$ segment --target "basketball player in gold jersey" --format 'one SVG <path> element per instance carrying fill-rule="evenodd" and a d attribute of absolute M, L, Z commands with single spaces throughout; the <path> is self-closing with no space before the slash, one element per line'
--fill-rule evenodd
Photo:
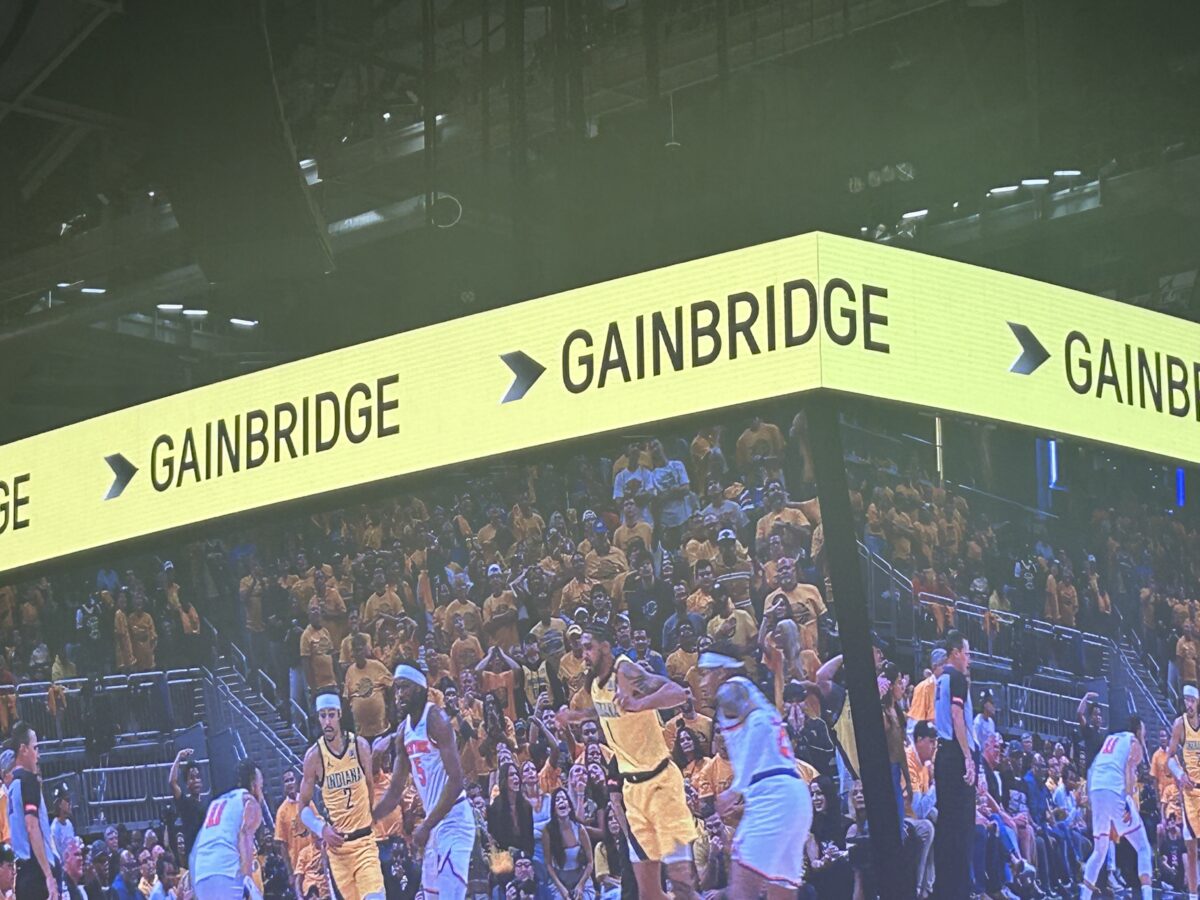
<path fill-rule="evenodd" d="M 581 641 L 593 709 L 560 711 L 560 726 L 596 718 L 615 756 L 623 785 L 620 793 L 611 795 L 615 805 L 623 802 L 631 859 L 641 900 L 663 900 L 661 869 L 665 864 L 676 900 L 691 900 L 696 897 L 694 868 L 691 856 L 691 842 L 696 836 L 694 821 L 686 803 L 682 773 L 671 760 L 657 710 L 684 706 L 688 691 L 673 681 L 650 673 L 624 655 L 613 660 L 610 630 L 604 625 L 595 623 L 584 626 Z"/>
<path fill-rule="evenodd" d="M 1197 900 L 1197 839 L 1200 835 L 1200 692 L 1195 685 L 1187 684 L 1183 689 L 1185 712 L 1175 720 L 1167 750 L 1168 767 L 1179 787 L 1180 792 L 1187 859 L 1185 869 L 1188 900 Z"/>
<path fill-rule="evenodd" d="M 365 739 L 341 728 L 341 700 L 335 692 L 317 694 L 315 705 L 322 734 L 305 755 L 299 797 L 301 821 L 323 840 L 331 878 L 343 900 L 384 900 L 385 892 L 381 866 L 372 828 L 373 782 L 371 749 Z M 314 787 L 320 787 L 326 819 L 322 821 L 311 808 Z"/>

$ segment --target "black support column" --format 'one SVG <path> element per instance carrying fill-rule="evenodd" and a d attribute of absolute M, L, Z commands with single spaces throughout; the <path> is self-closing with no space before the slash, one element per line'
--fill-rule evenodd
<path fill-rule="evenodd" d="M 827 569 L 831 582 L 844 659 L 842 666 L 849 697 L 871 837 L 871 854 L 881 900 L 906 900 L 904 880 L 898 875 L 906 870 L 900 848 L 900 830 L 884 733 L 881 706 L 873 657 L 870 620 L 851 507 L 841 439 L 837 396 L 821 391 L 805 404 L 810 444 L 817 481 Z"/>

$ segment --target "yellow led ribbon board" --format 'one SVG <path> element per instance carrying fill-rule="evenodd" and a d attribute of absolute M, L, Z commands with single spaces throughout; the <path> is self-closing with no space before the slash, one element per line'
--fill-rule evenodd
<path fill-rule="evenodd" d="M 1200 462 L 1200 326 L 1026 279 L 855 240 L 810 234 L 637 274 L 291 363 L 102 416 L 0 448 L 0 572 L 204 521 L 470 460 L 823 387 L 1013 423 Z"/>

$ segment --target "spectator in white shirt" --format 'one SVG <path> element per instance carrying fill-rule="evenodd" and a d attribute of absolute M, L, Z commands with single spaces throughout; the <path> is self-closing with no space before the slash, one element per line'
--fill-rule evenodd
<path fill-rule="evenodd" d="M 51 839 L 58 853 L 60 860 L 66 858 L 66 852 L 68 845 L 75 837 L 75 828 L 70 818 L 71 812 L 71 802 L 69 794 L 65 789 L 59 789 L 54 796 L 52 805 L 54 818 L 50 826 Z"/>
<path fill-rule="evenodd" d="M 988 737 L 997 733 L 995 721 L 995 704 L 993 696 L 989 693 L 985 693 L 981 699 L 981 710 L 974 718 L 973 727 L 977 746 L 981 748 L 987 746 Z"/>

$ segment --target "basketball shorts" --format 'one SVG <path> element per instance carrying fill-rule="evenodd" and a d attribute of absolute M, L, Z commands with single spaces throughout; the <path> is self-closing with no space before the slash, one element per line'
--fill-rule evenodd
<path fill-rule="evenodd" d="M 690 859 L 691 844 L 697 837 L 695 821 L 686 803 L 683 777 L 678 767 L 670 762 L 660 774 L 643 783 L 633 783 L 626 780 L 622 787 L 622 797 L 630 832 L 630 857 L 634 862 L 655 860 L 668 863 Z"/>
<path fill-rule="evenodd" d="M 469 865 L 476 838 L 475 820 L 470 805 L 464 798 L 455 804 L 445 818 L 433 829 L 424 851 L 422 862 L 422 889 L 428 900 L 464 900 L 467 894 Z"/>
<path fill-rule="evenodd" d="M 1190 790 L 1182 790 L 1180 798 L 1183 814 L 1183 828 L 1185 840 L 1193 840 L 1200 839 L 1200 788 Z"/>
<path fill-rule="evenodd" d="M 810 789 L 801 778 L 777 774 L 752 784 L 745 793 L 745 811 L 733 838 L 732 855 L 734 861 L 756 873 L 771 884 L 791 888 L 799 887 L 803 879 L 805 864 L 804 850 L 811 827 L 813 810 Z"/>
<path fill-rule="evenodd" d="M 1109 835 L 1115 833 L 1118 839 L 1126 836 L 1143 826 L 1140 814 L 1128 797 L 1110 790 L 1099 789 L 1093 791 L 1090 796 L 1092 808 L 1092 827 L 1094 836 Z"/>
<path fill-rule="evenodd" d="M 378 849 L 372 833 L 363 837 L 347 841 L 339 848 L 327 847 L 326 851 L 331 879 L 344 900 L 383 900 L 385 891 Z"/>
<path fill-rule="evenodd" d="M 195 883 L 193 893 L 196 900 L 244 900 L 245 892 L 245 878 L 219 874 L 207 876 Z"/>

